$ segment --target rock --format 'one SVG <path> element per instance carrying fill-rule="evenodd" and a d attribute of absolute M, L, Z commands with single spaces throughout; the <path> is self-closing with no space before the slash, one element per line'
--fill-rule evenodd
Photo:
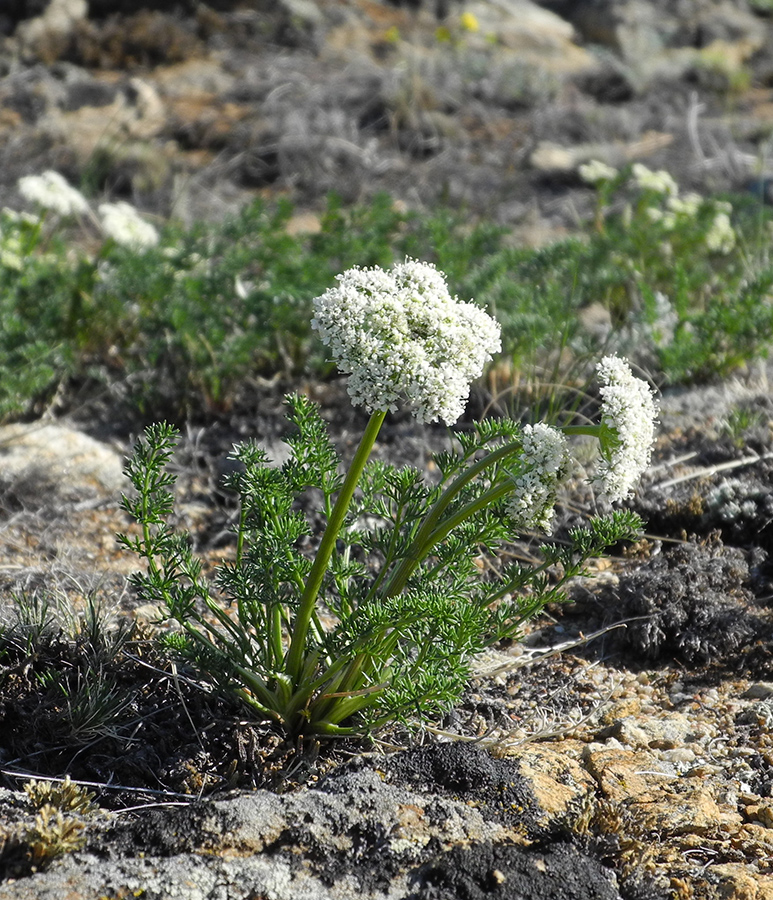
<path fill-rule="evenodd" d="M 574 172 L 581 164 L 594 160 L 598 160 L 614 167 L 621 167 L 633 161 L 647 157 L 670 145 L 673 139 L 672 134 L 653 132 L 649 132 L 634 142 L 626 144 L 618 142 L 612 143 L 583 143 L 568 148 L 549 141 L 540 142 L 529 157 L 529 162 L 532 167 L 543 172 L 564 173 Z"/>
<path fill-rule="evenodd" d="M 736 863 L 726 863 L 710 867 L 711 871 L 716 880 L 717 896 L 723 900 L 773 900 L 773 879 L 769 876 L 753 876 L 742 866 Z"/>
<path fill-rule="evenodd" d="M 322 230 L 322 223 L 320 217 L 316 213 L 310 212 L 300 212 L 291 216 L 286 225 L 285 229 L 289 235 L 316 234 Z"/>
<path fill-rule="evenodd" d="M 744 812 L 745 817 L 751 821 L 756 822 L 768 828 L 773 828 L 773 803 L 769 800 L 760 800 L 759 802 L 746 805 Z"/>
<path fill-rule="evenodd" d="M 588 749 L 583 760 L 585 767 L 597 782 L 601 791 L 605 797 L 614 802 L 634 799 L 637 804 L 654 803 L 662 788 L 662 780 L 675 777 L 673 768 L 656 760 L 645 752 L 613 748 L 611 749 Z"/>
<path fill-rule="evenodd" d="M 773 683 L 769 682 L 755 682 L 748 687 L 741 696 L 747 699 L 767 700 L 773 696 Z"/>
<path fill-rule="evenodd" d="M 479 50 L 494 44 L 515 52 L 521 60 L 537 66 L 540 70 L 563 75 L 585 73 L 598 67 L 597 61 L 587 49 L 578 45 L 574 29 L 572 25 L 551 11 L 529 0 L 509 0 L 505 3 L 494 0 L 479 0 L 465 5 L 464 11 L 474 16 L 480 29 L 465 38 L 469 46 Z M 501 53 L 492 54 L 492 59 Z"/>
<path fill-rule="evenodd" d="M 543 826 L 563 819 L 595 790 L 595 780 L 580 764 L 561 750 L 561 746 L 526 745 L 515 749 L 507 756 L 517 764 L 519 773 L 527 780 L 536 798 L 541 817 L 540 821 Z"/>
<path fill-rule="evenodd" d="M 477 0 L 465 5 L 464 11 L 474 17 L 478 27 L 472 31 L 461 30 L 457 24 L 458 16 L 449 18 L 448 33 L 452 42 L 457 42 L 459 74 L 466 80 L 476 79 L 476 74 L 485 68 L 489 77 L 495 77 L 498 70 L 511 66 L 516 62 L 522 67 L 533 66 L 540 72 L 564 76 L 594 71 L 599 65 L 592 54 L 576 42 L 573 27 L 558 16 L 530 0 Z M 352 50 L 377 60 L 383 58 L 385 45 L 389 46 L 398 64 L 403 60 L 408 64 L 418 56 L 426 60 L 448 56 L 449 44 L 437 38 L 437 19 L 422 11 L 414 18 L 403 9 L 377 8 L 366 0 L 354 0 L 359 13 L 347 15 L 341 23 L 330 28 L 325 38 L 324 54 L 351 57 Z M 417 31 L 417 24 L 422 40 L 400 41 L 399 36 Z"/>
<path fill-rule="evenodd" d="M 279 0 L 279 6 L 284 9 L 291 18 L 300 25 L 307 28 L 313 28 L 321 26 L 324 21 L 324 16 L 318 4 L 309 0 Z"/>
<path fill-rule="evenodd" d="M 141 141 L 146 142 L 156 137 L 167 124 L 167 111 L 155 87 L 147 81 L 134 77 L 125 82 L 115 94 L 113 103 L 97 105 L 84 105 L 70 111 L 50 107 L 40 123 L 42 129 L 50 139 L 68 143 L 84 165 L 99 147 L 117 145 L 122 155 L 127 155 L 127 142 Z"/>
<path fill-rule="evenodd" d="M 627 67 L 628 74 L 638 91 L 644 89 L 655 80 L 680 78 L 691 68 L 711 60 L 713 54 L 707 50 L 714 41 L 720 54 L 720 65 L 735 55 L 744 62 L 767 42 L 767 30 L 764 21 L 739 4 L 724 0 L 688 4 L 685 9 L 672 3 L 637 0 L 589 0 L 585 2 L 562 5 L 562 11 L 586 41 L 612 49 Z"/>
<path fill-rule="evenodd" d="M 586 0 L 586 2 L 566 4 L 563 13 L 586 41 L 612 48 L 629 61 L 640 59 L 646 51 L 657 53 L 671 47 L 704 47 L 716 40 L 751 42 L 760 47 L 766 38 L 766 23 L 742 4 L 724 0 L 705 0 L 681 5 L 659 0 L 648 2 L 641 0 Z"/>
<path fill-rule="evenodd" d="M 153 74 L 153 80 L 160 94 L 165 97 L 184 98 L 202 96 L 207 97 L 212 105 L 218 102 L 218 95 L 226 94 L 232 91 L 237 80 L 235 76 L 227 71 L 216 58 L 186 60 L 173 65 L 158 67 Z"/>
<path fill-rule="evenodd" d="M 417 880 L 417 868 L 433 854 L 446 852 L 456 845 L 493 847 L 517 837 L 499 824 L 486 821 L 480 811 L 462 802 L 424 796 L 384 782 L 375 771 L 366 769 L 339 773 L 320 787 L 286 795 L 257 791 L 222 800 L 145 812 L 137 818 L 100 817 L 93 820 L 85 848 L 65 856 L 47 871 L 0 886 L 0 900 L 54 900 L 66 895 L 91 900 L 104 896 L 127 896 L 141 888 L 145 897 L 193 899 L 216 896 L 237 900 L 266 895 L 278 900 L 355 900 L 408 897 Z M 585 864 L 600 868 L 593 860 Z"/>
<path fill-rule="evenodd" d="M 677 713 L 673 713 L 657 718 L 653 717 L 631 716 L 619 719 L 604 733 L 614 737 L 623 744 L 635 749 L 645 748 L 671 750 L 696 740 L 695 725 L 687 716 Z"/>
<path fill-rule="evenodd" d="M 585 760 L 588 769 L 596 779 L 605 798 L 624 808 L 637 819 L 641 827 L 664 834 L 675 835 L 688 834 L 692 836 L 710 833 L 719 827 L 736 831 L 742 824 L 742 817 L 735 806 L 719 795 L 699 777 L 679 777 L 670 765 L 642 751 L 611 750 L 588 750 Z"/>
<path fill-rule="evenodd" d="M 65 42 L 77 23 L 86 19 L 88 12 L 88 0 L 51 0 L 42 14 L 19 24 L 16 31 L 16 36 L 23 50 L 41 53 L 48 56 L 45 44 L 51 44 L 56 56 L 56 47 Z"/>
<path fill-rule="evenodd" d="M 104 498 L 106 494 L 114 499 L 130 486 L 123 472 L 124 462 L 120 454 L 108 446 L 64 425 L 35 423 L 6 425 L 0 429 L 0 483 L 25 502 L 41 506 L 55 502 L 61 503 Z"/>

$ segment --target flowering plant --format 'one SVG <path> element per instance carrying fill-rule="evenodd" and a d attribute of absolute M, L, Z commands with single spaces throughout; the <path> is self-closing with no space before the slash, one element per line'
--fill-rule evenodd
<path fill-rule="evenodd" d="M 626 206 L 625 220 L 629 229 L 636 233 L 637 223 L 641 225 L 647 238 L 651 243 L 659 238 L 668 242 L 661 245 L 667 256 L 691 242 L 700 244 L 709 253 L 727 255 L 735 247 L 736 237 L 729 215 L 733 210 L 729 203 L 702 196 L 694 192 L 680 193 L 679 186 L 670 173 L 664 170 L 654 171 L 637 162 L 622 173 L 597 159 L 578 167 L 578 174 L 583 181 L 594 186 L 598 191 L 596 221 L 598 230 L 604 229 L 604 209 L 610 205 L 615 194 L 623 188 L 635 195 L 634 206 Z"/>
<path fill-rule="evenodd" d="M 146 561 L 146 570 L 132 578 L 137 591 L 180 627 L 165 640 L 260 716 L 274 721 L 289 734 L 358 734 L 397 719 L 416 722 L 438 716 L 460 698 L 475 655 L 500 639 L 518 637 L 522 625 L 550 602 L 560 599 L 565 582 L 581 571 L 584 561 L 620 540 L 635 537 L 641 522 L 625 509 L 570 531 L 566 542 L 543 545 L 540 565 L 500 564 L 498 552 L 525 530 L 549 530 L 556 497 L 571 470 L 566 434 L 579 431 L 600 439 L 603 463 L 598 477 L 613 499 L 624 497 L 648 461 L 656 411 L 650 390 L 619 359 L 604 360 L 601 367 L 602 423 L 558 429 L 540 423 L 526 427 L 507 419 L 478 423 L 472 433 L 456 433 L 453 449 L 435 457 L 439 478 L 430 483 L 418 469 L 368 460 L 387 412 L 404 401 L 419 421 L 457 420 L 472 382 L 499 347 L 499 325 L 480 308 L 450 296 L 443 275 L 429 264 L 408 260 L 392 270 L 352 268 L 315 301 L 314 327 L 349 379 L 351 399 L 369 410 L 370 418 L 352 459 L 344 471 L 317 409 L 306 397 L 288 397 L 296 434 L 288 439 L 291 457 L 278 468 L 253 441 L 236 446 L 232 456 L 241 466 L 227 481 L 240 499 L 235 556 L 221 565 L 215 586 L 208 583 L 186 537 L 171 528 L 174 476 L 165 470 L 177 440 L 175 431 L 165 424 L 148 427 L 126 468 L 137 495 L 123 500 L 125 509 L 141 524 L 141 535 L 119 539 Z M 304 514 L 303 498 L 318 497 L 325 525 L 312 558 L 302 550 L 314 533 L 314 513 Z M 488 560 L 497 577 L 481 578 L 481 561 Z"/>
<path fill-rule="evenodd" d="M 771 331 L 771 305 L 767 302 L 773 277 L 768 250 L 769 239 L 762 226 L 763 209 L 753 195 L 736 195 L 730 200 L 684 190 L 666 170 L 651 170 L 640 163 L 617 170 L 601 162 L 591 162 L 578 168 L 578 176 L 595 189 L 595 232 L 567 269 L 572 278 L 583 282 L 578 273 L 593 272 L 582 302 L 597 304 L 608 311 L 607 328 L 599 334 L 607 351 L 612 348 L 622 355 L 633 355 L 639 364 L 660 369 L 668 382 L 695 381 L 728 373 L 769 343 Z"/>
<path fill-rule="evenodd" d="M 42 210 L 49 210 L 63 217 L 68 217 L 86 214 L 89 210 L 89 205 L 85 198 L 77 189 L 72 187 L 60 173 L 52 170 L 48 170 L 39 175 L 25 176 L 19 179 L 18 186 L 20 192 L 24 198 L 35 204 Z"/>
<path fill-rule="evenodd" d="M 70 185 L 61 174 L 53 170 L 47 170 L 41 174 L 25 176 L 18 180 L 18 189 L 23 198 L 36 206 L 40 213 L 34 237 L 38 237 L 47 214 L 51 213 L 62 219 L 77 217 L 90 217 L 98 223 L 105 238 L 123 246 L 129 247 L 138 252 L 158 244 L 159 236 L 155 228 L 143 219 L 133 206 L 123 201 L 99 204 L 100 220 L 95 217 L 87 200 L 80 191 Z M 33 250 L 35 242 L 30 241 L 27 252 Z"/>
<path fill-rule="evenodd" d="M 26 403 L 47 402 L 54 385 L 64 383 L 69 373 L 85 362 L 92 373 L 98 371 L 101 351 L 104 359 L 114 355 L 118 335 L 134 344 L 134 307 L 124 303 L 113 289 L 115 268 L 150 268 L 143 256 L 161 240 L 157 231 L 129 203 L 101 204 L 99 219 L 87 199 L 60 174 L 50 169 L 41 174 L 24 176 L 18 180 L 18 193 L 35 211 L 19 213 L 7 208 L 0 210 L 0 407 L 0 416 L 25 409 Z M 94 227 L 98 227 L 102 240 L 95 253 L 85 249 L 82 242 L 68 240 L 75 235 L 70 226 L 91 242 Z"/>
<path fill-rule="evenodd" d="M 146 248 L 156 246 L 159 242 L 159 235 L 154 226 L 144 220 L 134 207 L 124 201 L 113 203 L 104 203 L 99 205 L 99 212 L 102 218 L 101 223 L 104 234 L 118 244 L 140 251 Z"/>

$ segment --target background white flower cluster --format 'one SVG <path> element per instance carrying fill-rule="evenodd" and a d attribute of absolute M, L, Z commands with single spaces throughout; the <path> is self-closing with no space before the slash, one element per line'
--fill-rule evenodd
<path fill-rule="evenodd" d="M 61 174 L 52 170 L 48 170 L 40 175 L 32 175 L 19 178 L 18 187 L 20 192 L 24 198 L 44 209 L 48 209 L 64 217 L 83 214 L 89 211 L 88 202 L 80 192 L 71 186 Z"/>
<path fill-rule="evenodd" d="M 99 206 L 103 231 L 118 244 L 136 249 L 156 246 L 159 241 L 159 235 L 154 226 L 143 219 L 134 207 L 123 201 L 113 203 L 104 203 Z"/>
<path fill-rule="evenodd" d="M 32 175 L 21 178 L 18 183 L 19 190 L 24 198 L 44 210 L 48 210 L 64 218 L 89 214 L 91 210 L 88 201 L 76 188 L 72 187 L 59 172 L 48 170 L 39 175 Z M 155 246 L 159 243 L 159 235 L 155 227 L 143 219 L 134 207 L 124 201 L 113 203 L 104 203 L 99 206 L 100 219 L 99 223 L 105 236 L 120 244 L 136 251 Z"/>

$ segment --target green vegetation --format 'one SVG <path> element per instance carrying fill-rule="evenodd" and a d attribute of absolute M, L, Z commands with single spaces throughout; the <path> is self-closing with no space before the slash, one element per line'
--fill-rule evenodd
<path fill-rule="evenodd" d="M 133 695 L 121 683 L 120 673 L 124 649 L 131 639 L 133 628 L 132 622 L 124 617 L 114 626 L 99 600 L 93 595 L 87 596 L 84 611 L 76 613 L 65 595 L 36 592 L 12 595 L 8 616 L 0 622 L 0 690 L 12 692 L 19 687 L 16 681 L 19 671 L 25 672 L 25 683 L 39 698 L 35 716 L 38 733 L 47 735 L 52 745 L 59 743 L 83 744 L 101 735 L 109 734 L 117 724 L 125 719 Z M 9 739 L 14 729 L 9 725 Z"/>
<path fill-rule="evenodd" d="M 0 212 L 0 416 L 5 419 L 42 409 L 55 392 L 78 386 L 123 385 L 124 396 L 148 418 L 182 418 L 227 408 L 252 379 L 277 375 L 327 377 L 334 369 L 310 328 L 311 300 L 333 284 L 336 274 L 351 266 L 386 266 L 407 256 L 431 261 L 446 274 L 452 292 L 488 308 L 502 324 L 503 358 L 494 362 L 491 384 L 500 392 L 530 379 L 583 384 L 593 362 L 606 352 L 620 352 L 648 371 L 657 383 L 685 383 L 720 376 L 767 352 L 773 333 L 773 265 L 770 260 L 771 212 L 752 197 L 731 197 L 722 202 L 679 193 L 674 183 L 648 183 L 640 168 L 595 178 L 599 199 L 596 219 L 582 235 L 537 250 L 510 247 L 506 230 L 486 223 L 471 224 L 465 214 L 442 209 L 426 214 L 400 211 L 385 194 L 353 209 L 330 197 L 317 233 L 295 233 L 289 226 L 294 210 L 289 202 L 255 202 L 222 224 L 183 228 L 173 222 L 161 229 L 159 243 L 138 247 L 103 238 L 95 250 L 89 224 L 57 219 Z"/>
<path fill-rule="evenodd" d="M 124 507 L 141 525 L 141 535 L 118 538 L 146 564 L 131 580 L 139 596 L 180 627 L 165 634 L 165 644 L 260 718 L 271 721 L 287 735 L 358 735 L 396 721 L 415 726 L 438 718 L 461 698 L 476 654 L 506 638 L 519 639 L 523 624 L 563 596 L 564 585 L 583 570 L 586 560 L 640 534 L 641 520 L 627 509 L 591 519 L 587 527 L 571 528 L 566 541 L 541 546 L 542 562 L 502 564 L 500 552 L 519 531 L 543 527 L 551 514 L 557 486 L 567 475 L 549 464 L 553 451 L 544 443 L 553 430 L 543 425 L 537 441 L 512 420 L 482 422 L 472 434 L 458 433 L 455 450 L 435 457 L 440 482 L 428 485 L 421 470 L 366 461 L 385 413 L 375 411 L 345 476 L 318 409 L 305 397 L 292 397 L 290 418 L 298 432 L 288 439 L 292 456 L 280 467 L 272 466 L 265 452 L 252 441 L 235 447 L 234 457 L 243 467 L 228 480 L 240 499 L 236 558 L 222 564 L 213 585 L 192 551 L 190 534 L 173 526 L 175 476 L 166 469 L 179 435 L 168 425 L 149 425 L 126 469 L 136 496 L 124 499 Z M 604 425 L 585 429 L 618 450 L 627 437 Z M 321 515 L 326 529 L 313 559 L 303 549 L 303 540 L 313 535 Z M 615 460 L 616 468 L 628 471 L 635 463 L 627 452 Z M 319 500 L 308 510 L 302 500 L 310 496 Z M 495 577 L 480 576 L 487 566 Z"/>

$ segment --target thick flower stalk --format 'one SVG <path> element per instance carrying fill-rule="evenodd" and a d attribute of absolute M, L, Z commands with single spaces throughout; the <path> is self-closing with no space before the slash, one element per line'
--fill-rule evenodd
<path fill-rule="evenodd" d="M 39 175 L 31 175 L 20 178 L 18 184 L 19 192 L 28 200 L 36 204 L 42 208 L 56 213 L 63 217 L 67 217 L 86 213 L 89 209 L 87 201 L 79 191 L 71 186 L 57 171 L 49 170 Z"/>
<path fill-rule="evenodd" d="M 601 383 L 602 417 L 599 434 L 601 461 L 596 474 L 596 480 L 611 501 L 626 499 L 631 493 L 634 485 L 649 464 L 657 415 L 657 407 L 651 387 L 643 380 L 635 377 L 626 361 L 616 357 L 604 357 L 597 367 L 597 374 Z"/>
<path fill-rule="evenodd" d="M 348 509 L 387 411 L 396 409 L 398 399 L 406 400 L 418 422 L 431 422 L 440 418 L 451 424 L 462 414 L 472 380 L 482 374 L 484 365 L 500 347 L 500 329 L 498 323 L 475 304 L 462 302 L 450 296 L 444 276 L 431 264 L 409 259 L 387 272 L 377 267 L 370 269 L 353 268 L 338 276 L 338 285 L 314 300 L 313 327 L 331 350 L 340 370 L 350 375 L 348 389 L 354 405 L 363 405 L 372 414 L 339 492 L 300 599 L 287 658 L 287 673 L 296 684 L 301 677 L 305 659 L 306 642 L 318 595 Z"/>
<path fill-rule="evenodd" d="M 478 306 L 451 297 L 444 276 L 431 264 L 409 259 L 390 270 L 353 268 L 338 276 L 338 284 L 315 300 L 312 326 L 330 349 L 340 371 L 350 375 L 348 389 L 354 405 L 364 405 L 369 412 L 395 410 L 399 399 L 407 402 L 418 422 L 431 422 L 441 419 L 451 425 L 463 413 L 471 381 L 482 374 L 484 365 L 500 347 L 500 325 Z"/>

